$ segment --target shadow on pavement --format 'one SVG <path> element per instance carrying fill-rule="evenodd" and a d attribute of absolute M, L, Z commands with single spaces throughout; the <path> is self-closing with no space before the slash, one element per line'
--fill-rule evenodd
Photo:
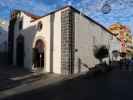
<path fill-rule="evenodd" d="M 43 77 L 47 78 L 48 76 L 48 74 L 46 75 L 39 74 L 35 75 L 32 73 L 23 68 L 21 68 L 13 66 L 6 66 L 2 65 L 4 66 L 0 66 L 0 91 L 2 91 L 12 88 L 14 88 L 20 85 L 25 84 L 32 82 L 37 81 L 41 79 Z"/>
<path fill-rule="evenodd" d="M 88 100 L 87 97 L 88 96 L 92 97 L 90 98 L 91 100 L 94 100 L 92 99 L 91 98 L 96 98 L 95 97 L 96 94 L 97 96 L 97 92 L 96 89 L 100 88 L 101 89 L 101 85 L 100 87 L 99 86 L 100 85 L 103 83 L 101 80 L 105 80 L 105 81 L 104 82 L 105 82 L 103 86 L 107 87 L 106 86 L 105 83 L 107 83 L 107 80 L 104 79 L 108 78 L 107 77 L 103 77 L 109 73 L 98 73 L 97 75 L 93 77 L 93 75 L 91 74 L 82 75 L 73 79 L 65 80 L 62 81 L 55 84 L 50 85 L 43 87 L 30 91 L 20 94 L 10 97 L 6 99 L 3 100 L 24 100 L 24 99 L 28 100 L 30 99 L 35 100 L 39 99 L 37 100 L 45 100 L 43 99 L 50 100 L 86 100 L 83 98 L 87 98 L 85 99 Z M 98 82 L 100 79 L 100 81 L 99 83 L 101 84 L 98 85 Z M 90 89 L 92 93 L 88 93 L 90 92 Z M 96 87 L 95 86 L 99 85 Z"/>
<path fill-rule="evenodd" d="M 50 85 L 36 89 L 31 91 L 16 95 L 13 96 L 5 99 L 3 100 L 30 100 L 28 99 L 35 100 L 123 100 L 127 99 L 128 100 L 133 98 L 132 94 L 133 90 L 133 72 L 129 72 L 128 70 L 123 71 L 119 69 L 119 66 L 115 66 L 118 64 L 113 64 L 113 69 L 110 71 L 103 73 L 97 73 L 94 77 L 93 75 L 95 74 L 89 73 L 85 75 L 82 75 L 73 79 L 67 80 L 62 81 L 55 84 Z"/>

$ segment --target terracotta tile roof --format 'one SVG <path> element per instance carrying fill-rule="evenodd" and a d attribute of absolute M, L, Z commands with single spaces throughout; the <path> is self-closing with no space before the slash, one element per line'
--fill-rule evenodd
<path fill-rule="evenodd" d="M 14 11 L 18 11 L 22 12 L 33 19 L 36 20 L 42 16 L 38 16 L 26 11 L 22 10 L 15 9 Z"/>
<path fill-rule="evenodd" d="M 28 16 L 34 19 L 35 20 L 36 20 L 41 17 L 39 16 L 37 16 L 31 13 L 25 11 L 21 11 L 24 13 Z"/>

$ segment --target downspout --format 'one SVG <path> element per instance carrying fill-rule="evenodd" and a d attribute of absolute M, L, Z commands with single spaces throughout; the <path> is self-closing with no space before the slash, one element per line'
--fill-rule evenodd
<path fill-rule="evenodd" d="M 50 72 L 53 73 L 53 48 L 54 44 L 53 46 L 54 38 L 54 23 L 55 17 L 55 13 L 54 13 L 50 15 Z"/>

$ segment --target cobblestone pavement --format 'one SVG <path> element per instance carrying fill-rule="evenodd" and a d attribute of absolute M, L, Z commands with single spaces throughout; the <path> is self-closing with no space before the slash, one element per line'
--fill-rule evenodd
<path fill-rule="evenodd" d="M 28 99 L 35 100 L 132 100 L 133 98 L 133 71 L 130 71 L 126 69 L 123 67 L 122 71 L 118 68 L 116 68 L 111 71 L 107 73 L 103 73 L 98 75 L 94 77 L 83 76 L 69 80 L 61 82 L 58 82 L 60 83 L 48 87 L 40 88 L 30 92 L 26 92 L 22 94 L 14 96 L 10 98 L 6 99 L 7 100 L 25 100 L 23 99 L 30 100 Z"/>

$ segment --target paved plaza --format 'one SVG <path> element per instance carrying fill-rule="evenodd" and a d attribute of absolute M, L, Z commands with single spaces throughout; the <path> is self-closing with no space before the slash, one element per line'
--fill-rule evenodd
<path fill-rule="evenodd" d="M 43 99 L 50 100 L 132 100 L 133 98 L 133 94 L 132 96 L 133 90 L 133 71 L 129 70 L 123 68 L 122 70 L 116 67 L 112 71 L 105 73 L 100 73 L 97 75 L 93 76 L 83 75 L 79 77 L 73 78 L 73 79 L 60 82 L 57 83 L 49 86 L 45 86 L 37 89 L 14 96 L 7 98 L 7 100 L 25 100 L 23 99 L 30 100 L 28 99 L 35 100 L 45 100 Z"/>

